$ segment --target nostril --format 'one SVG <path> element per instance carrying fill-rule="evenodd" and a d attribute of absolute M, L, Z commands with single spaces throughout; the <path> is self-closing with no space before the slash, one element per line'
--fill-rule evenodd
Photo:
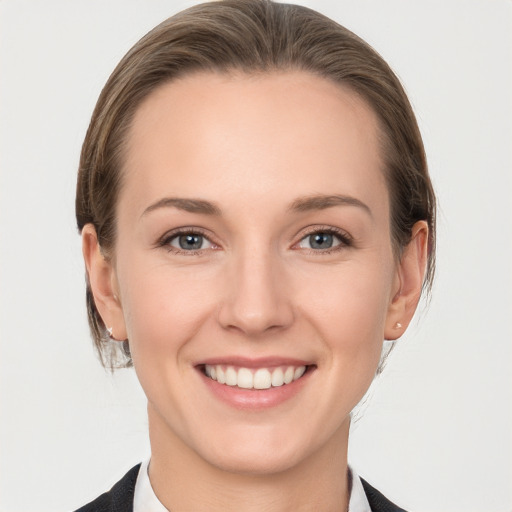
<path fill-rule="evenodd" d="M 284 304 L 274 304 L 270 301 L 264 305 L 258 305 L 253 302 L 251 305 L 238 303 L 230 304 L 223 304 L 220 309 L 218 318 L 219 322 L 224 329 L 233 331 L 237 331 L 253 336 L 280 330 L 290 326 L 293 322 L 293 315 L 291 306 Z"/>

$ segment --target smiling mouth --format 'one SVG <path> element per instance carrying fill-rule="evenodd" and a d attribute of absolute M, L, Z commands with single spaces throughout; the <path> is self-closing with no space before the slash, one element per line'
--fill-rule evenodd
<path fill-rule="evenodd" d="M 310 366 L 285 366 L 270 368 L 265 368 L 251 369 L 242 367 L 238 368 L 233 366 L 213 365 L 206 364 L 203 368 L 203 373 L 211 379 L 221 384 L 238 388 L 252 390 L 262 390 L 284 386 L 300 379 L 308 370 Z"/>

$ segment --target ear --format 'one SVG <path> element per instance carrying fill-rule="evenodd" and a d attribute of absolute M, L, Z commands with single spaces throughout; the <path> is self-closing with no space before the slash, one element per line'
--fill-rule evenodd
<path fill-rule="evenodd" d="M 107 328 L 112 328 L 112 337 L 121 342 L 127 338 L 126 329 L 122 307 L 120 302 L 116 275 L 111 260 L 104 256 L 99 245 L 96 230 L 92 224 L 86 224 L 82 230 L 82 250 L 87 272 L 89 283 L 94 299 L 96 307 L 104 323 Z"/>
<path fill-rule="evenodd" d="M 415 312 L 421 294 L 427 262 L 428 250 L 428 224 L 424 221 L 418 221 L 413 225 L 411 240 L 403 251 L 396 270 L 395 281 L 385 327 L 385 340 L 396 340 L 405 332 Z"/>

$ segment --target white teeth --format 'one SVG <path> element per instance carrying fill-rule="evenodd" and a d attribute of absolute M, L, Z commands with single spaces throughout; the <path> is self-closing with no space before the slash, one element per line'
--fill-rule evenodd
<path fill-rule="evenodd" d="M 228 367 L 226 370 L 226 384 L 230 386 L 236 386 L 237 384 L 237 371 L 232 367 Z"/>
<path fill-rule="evenodd" d="M 272 373 L 272 386 L 277 387 L 281 387 L 284 383 L 284 374 L 281 368 L 276 368 Z"/>
<path fill-rule="evenodd" d="M 236 368 L 232 366 L 223 367 L 222 365 L 205 365 L 204 373 L 210 378 L 220 383 L 245 389 L 268 389 L 272 387 L 279 387 L 297 380 L 303 376 L 306 370 L 306 366 L 297 366 L 277 367 L 272 369 L 266 368 L 260 368 L 255 371 L 247 368 Z"/>
<path fill-rule="evenodd" d="M 254 375 L 254 389 L 266 389 L 270 388 L 272 383 L 271 374 L 268 369 L 258 369 Z"/>
<path fill-rule="evenodd" d="M 225 384 L 226 382 L 226 378 L 224 370 L 220 366 L 216 366 L 215 368 L 216 372 L 216 379 L 218 383 Z M 211 377 L 213 380 L 213 374 L 211 371 Z"/>
<path fill-rule="evenodd" d="M 292 367 L 288 367 L 285 372 L 284 375 L 284 384 L 288 384 L 293 381 L 294 373 L 295 369 Z"/>
<path fill-rule="evenodd" d="M 238 372 L 238 379 L 237 383 L 238 387 L 242 388 L 249 389 L 253 388 L 253 376 L 250 370 L 249 370 L 245 368 L 241 368 Z"/>
<path fill-rule="evenodd" d="M 295 369 L 294 374 L 293 380 L 295 380 L 299 379 L 303 375 L 305 371 L 305 367 L 303 366 Z"/>

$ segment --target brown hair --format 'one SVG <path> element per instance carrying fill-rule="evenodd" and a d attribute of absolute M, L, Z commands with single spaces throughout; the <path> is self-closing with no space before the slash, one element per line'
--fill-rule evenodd
<path fill-rule="evenodd" d="M 145 36 L 125 55 L 108 80 L 99 97 L 82 148 L 78 176 L 76 203 L 76 214 L 79 231 L 88 223 L 94 224 L 102 251 L 108 257 L 114 248 L 116 231 L 116 204 L 122 180 L 123 149 L 131 122 L 139 105 L 155 88 L 168 81 L 195 71 L 241 71 L 249 73 L 291 69 L 308 71 L 349 88 L 362 97 L 372 108 L 379 118 L 383 142 L 384 169 L 390 194 L 392 243 L 398 256 L 410 239 L 412 227 L 417 220 L 426 220 L 429 226 L 429 257 L 424 287 L 430 290 L 434 269 L 435 229 L 435 197 L 428 173 L 423 143 L 412 108 L 398 79 L 383 59 L 366 43 L 350 31 L 328 18 L 306 7 L 275 3 L 269 0 L 223 0 L 198 5 L 181 12 L 163 22 Z M 131 366 L 128 343 L 123 344 L 124 360 L 120 362 L 116 353 L 118 343 L 109 343 L 105 325 L 96 308 L 90 286 L 87 282 L 87 302 L 89 322 L 96 347 L 104 366 Z"/>

